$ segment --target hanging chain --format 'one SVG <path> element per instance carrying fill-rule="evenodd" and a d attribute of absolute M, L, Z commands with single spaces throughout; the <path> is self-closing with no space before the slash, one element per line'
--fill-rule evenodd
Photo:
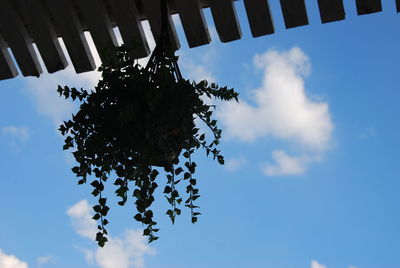
<path fill-rule="evenodd" d="M 177 63 L 177 58 L 174 54 L 174 50 L 172 47 L 168 27 L 169 23 L 168 14 L 169 16 L 167 0 L 161 0 L 161 29 L 160 34 L 158 38 L 156 46 L 147 64 L 146 69 L 154 74 L 158 72 L 159 68 L 162 66 L 168 66 L 178 82 L 182 77 L 179 67 Z"/>

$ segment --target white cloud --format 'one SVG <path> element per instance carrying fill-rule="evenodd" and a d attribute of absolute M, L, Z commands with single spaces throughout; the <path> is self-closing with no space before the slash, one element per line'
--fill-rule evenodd
<path fill-rule="evenodd" d="M 11 137 L 18 140 L 20 142 L 26 142 L 29 138 L 30 136 L 29 131 L 27 127 L 20 127 L 11 125 L 2 128 L 2 132 L 3 134 Z"/>
<path fill-rule="evenodd" d="M 92 218 L 92 209 L 89 205 L 87 200 L 81 200 L 67 210 L 67 214 L 70 218 L 74 229 L 80 236 L 94 240 L 97 232 L 97 227 L 96 223 Z"/>
<path fill-rule="evenodd" d="M 244 101 L 237 103 L 232 102 L 225 105 L 219 114 L 225 125 L 227 135 L 246 141 L 252 141 L 259 137 L 270 135 L 277 138 L 294 141 L 313 149 L 326 149 L 329 145 L 333 124 L 331 120 L 327 103 L 314 101 L 307 96 L 304 84 L 304 77 L 310 73 L 310 63 L 307 57 L 301 49 L 295 47 L 288 51 L 282 52 L 271 50 L 261 55 L 255 55 L 254 60 L 255 66 L 264 72 L 262 86 L 253 92 L 254 106 Z"/>
<path fill-rule="evenodd" d="M 230 158 L 225 160 L 224 168 L 228 171 L 230 172 L 234 172 L 240 169 L 247 164 L 247 160 L 243 157 L 239 157 L 237 158 Z"/>
<path fill-rule="evenodd" d="M 193 61 L 186 57 L 186 58 L 181 55 L 180 57 L 180 61 L 179 63 L 185 71 L 185 73 L 189 76 L 185 78 L 199 82 L 203 80 L 207 80 L 209 82 L 215 82 L 215 78 L 209 70 L 203 65 L 194 63 Z"/>
<path fill-rule="evenodd" d="M 313 260 L 311 263 L 311 264 L 310 268 L 327 268 L 327 266 L 319 263 L 317 261 Z M 358 267 L 354 266 L 350 265 L 349 268 L 356 268 Z"/>
<path fill-rule="evenodd" d="M 314 260 L 311 262 L 311 268 L 327 268 L 326 266 L 321 264 Z"/>
<path fill-rule="evenodd" d="M 333 127 L 328 104 L 322 101 L 317 101 L 307 95 L 304 78 L 310 74 L 311 65 L 307 55 L 299 48 L 295 47 L 287 51 L 281 52 L 274 50 L 270 50 L 263 54 L 256 54 L 253 62 L 255 67 L 263 71 L 262 86 L 252 91 L 252 104 L 243 100 L 239 103 L 232 102 L 222 105 L 218 111 L 217 116 L 222 119 L 225 130 L 226 138 L 236 138 L 242 141 L 251 142 L 261 137 L 268 136 L 296 144 L 303 150 L 312 154 L 320 154 L 330 147 Z M 280 149 L 274 152 L 275 167 L 267 163 L 268 168 L 263 170 L 267 174 L 300 174 L 304 172 L 308 163 L 316 157 L 308 157 L 307 161 L 299 157 L 290 157 Z"/>
<path fill-rule="evenodd" d="M 108 245 L 101 249 L 97 249 L 95 255 L 95 259 L 98 265 L 103 268 L 124 268 L 133 267 L 140 268 L 145 267 L 144 262 L 144 254 L 155 255 L 155 250 L 147 245 L 146 241 L 142 234 L 142 230 L 129 230 L 125 232 L 125 233 L 123 238 L 114 238 L 110 237 Z"/>
<path fill-rule="evenodd" d="M 144 255 L 155 255 L 155 250 L 148 245 L 142 234 L 142 230 L 127 230 L 122 237 L 116 237 L 108 236 L 109 241 L 106 244 L 104 248 L 96 248 L 95 250 L 85 249 L 80 249 L 83 253 L 88 263 L 93 263 L 102 268 L 127 268 L 131 267 L 140 268 L 145 267 L 144 262 Z M 93 240 L 97 231 L 96 225 L 95 221 L 91 219 L 91 209 L 87 201 L 88 200 L 82 200 L 67 210 L 67 214 L 70 216 L 74 228 L 77 233 L 83 237 Z"/>
<path fill-rule="evenodd" d="M 0 268 L 28 268 L 28 264 L 27 263 L 20 260 L 15 256 L 13 255 L 9 255 L 5 254 L 0 248 Z"/>
<path fill-rule="evenodd" d="M 276 150 L 272 152 L 272 157 L 275 162 L 274 164 L 266 163 L 263 166 L 262 170 L 264 174 L 268 176 L 285 175 L 301 175 L 306 171 L 307 165 L 309 161 L 308 157 L 295 157 L 288 155 L 285 151 L 281 150 Z"/>

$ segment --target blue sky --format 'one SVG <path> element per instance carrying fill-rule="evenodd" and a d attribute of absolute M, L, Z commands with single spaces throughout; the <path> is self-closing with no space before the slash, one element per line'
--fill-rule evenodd
<path fill-rule="evenodd" d="M 316 1 L 306 1 L 311 25 L 285 31 L 278 1 L 270 1 L 276 29 L 276 34 L 257 38 L 251 36 L 242 1 L 236 3 L 243 39 L 230 43 L 221 43 L 215 33 L 209 10 L 205 13 L 213 39 L 210 45 L 189 49 L 185 40 L 181 38 L 180 64 L 186 77 L 194 79 L 206 78 L 240 91 L 240 105 L 221 105 L 217 112 L 225 137 L 221 145 L 228 164 L 224 168 L 198 152 L 198 180 L 201 196 L 199 203 L 203 214 L 196 225 L 192 225 L 186 209 L 173 227 L 164 213 L 168 206 L 160 194 L 155 206 L 156 217 L 161 229 L 159 241 L 148 245 L 140 235 L 141 226 L 133 220 L 133 203 L 122 208 L 114 205 L 109 213 L 111 242 L 100 251 L 92 239 L 94 222 L 90 221 L 91 207 L 95 200 L 90 195 L 90 186 L 78 186 L 70 170 L 73 164 L 73 158 L 62 150 L 62 137 L 55 131 L 60 120 L 68 118 L 77 107 L 57 97 L 56 84 L 65 84 L 88 88 L 94 85 L 98 77 L 96 73 L 75 75 L 71 67 L 65 71 L 39 78 L 18 78 L 0 82 L 0 165 L 2 181 L 0 189 L 0 268 L 72 267 L 129 268 L 187 267 L 358 268 L 400 268 L 400 200 L 399 113 L 400 27 L 394 1 L 383 1 L 383 12 L 365 16 L 356 16 L 355 1 L 345 0 L 346 20 L 324 25 L 320 24 Z M 177 24 L 178 34 L 182 37 L 182 28 Z M 108 198 L 114 201 L 111 189 Z"/>

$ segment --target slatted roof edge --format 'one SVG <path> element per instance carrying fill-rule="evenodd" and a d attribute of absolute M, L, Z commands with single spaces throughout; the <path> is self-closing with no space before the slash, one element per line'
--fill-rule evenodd
<path fill-rule="evenodd" d="M 66 56 L 62 50 L 58 38 L 62 38 L 77 73 L 90 71 L 96 68 L 91 50 L 84 35 L 84 31 L 89 31 L 98 50 L 117 45 L 116 37 L 112 28 L 118 27 L 124 42 L 129 43 L 134 41 L 137 47 L 134 52 L 137 58 L 146 57 L 150 52 L 148 42 L 144 33 L 141 21 L 148 20 L 154 37 L 159 35 L 160 27 L 160 0 L 0 0 L 0 80 L 12 78 L 17 76 L 17 69 L 8 50 L 10 48 L 23 76 L 40 76 L 42 69 L 38 60 L 39 56 L 33 48 L 35 42 L 46 68 L 51 73 L 64 69 L 67 65 Z M 207 24 L 204 18 L 203 9 L 210 8 L 217 33 L 222 42 L 230 42 L 241 38 L 241 29 L 236 13 L 234 2 L 239 0 L 168 0 L 170 17 L 169 30 L 171 34 L 173 43 L 178 50 L 180 44 L 171 15 L 179 14 L 187 41 L 190 47 L 205 45 L 211 42 Z M 268 0 L 243 0 L 252 35 L 257 37 L 274 33 L 273 19 L 271 15 Z M 286 28 L 298 27 L 308 24 L 308 16 L 304 0 L 280 0 L 281 8 Z M 343 0 L 317 0 L 322 24 L 345 19 L 345 11 L 343 5 Z M 355 0 L 358 14 L 363 15 L 382 11 L 381 0 Z M 398 13 L 400 10 L 400 0 L 395 0 Z"/>

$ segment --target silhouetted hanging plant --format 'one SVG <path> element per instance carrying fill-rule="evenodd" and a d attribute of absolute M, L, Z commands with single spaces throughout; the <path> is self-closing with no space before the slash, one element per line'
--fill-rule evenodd
<path fill-rule="evenodd" d="M 225 161 L 217 147 L 221 137 L 221 132 L 212 116 L 215 106 L 204 103 L 203 98 L 216 98 L 224 101 L 237 100 L 238 94 L 233 90 L 203 81 L 196 83 L 182 78 L 177 63 L 177 58 L 169 45 L 167 32 L 164 26 L 162 34 L 146 67 L 142 68 L 131 55 L 130 50 L 124 45 L 111 51 L 109 57 L 98 70 L 102 72 L 102 77 L 94 91 L 89 92 L 85 90 L 58 86 L 60 96 L 81 101 L 80 110 L 69 120 L 64 122 L 59 129 L 66 138 L 63 150 L 71 149 L 78 165 L 71 169 L 79 179 L 78 184 L 85 184 L 89 177 L 94 177 L 90 184 L 94 188 L 92 194 L 98 198 L 98 204 L 93 207 L 95 212 L 93 219 L 99 222 L 96 240 L 101 247 L 105 245 L 108 207 L 107 200 L 102 194 L 110 177 L 115 177 L 114 184 L 117 188 L 115 194 L 122 199 L 117 203 L 122 206 L 127 202 L 129 192 L 135 198 L 136 212 L 133 218 L 145 225 L 144 234 L 149 237 L 149 242 L 156 240 L 156 223 L 153 219 L 152 204 L 155 199 L 153 194 L 159 182 L 156 178 L 162 168 L 166 175 L 166 185 L 163 192 L 171 207 L 166 213 L 174 224 L 175 217 L 181 213 L 179 206 L 182 202 L 191 210 L 191 222 L 196 223 L 199 213 L 194 202 L 200 195 L 196 185 L 195 173 L 196 165 L 191 156 L 198 149 L 203 148 L 207 155 L 211 154 L 221 165 Z M 204 122 L 212 132 L 213 137 L 211 142 L 207 141 L 205 133 L 201 133 L 195 123 L 196 118 Z M 187 181 L 186 189 L 187 197 L 183 198 L 175 186 L 182 181 Z"/>

